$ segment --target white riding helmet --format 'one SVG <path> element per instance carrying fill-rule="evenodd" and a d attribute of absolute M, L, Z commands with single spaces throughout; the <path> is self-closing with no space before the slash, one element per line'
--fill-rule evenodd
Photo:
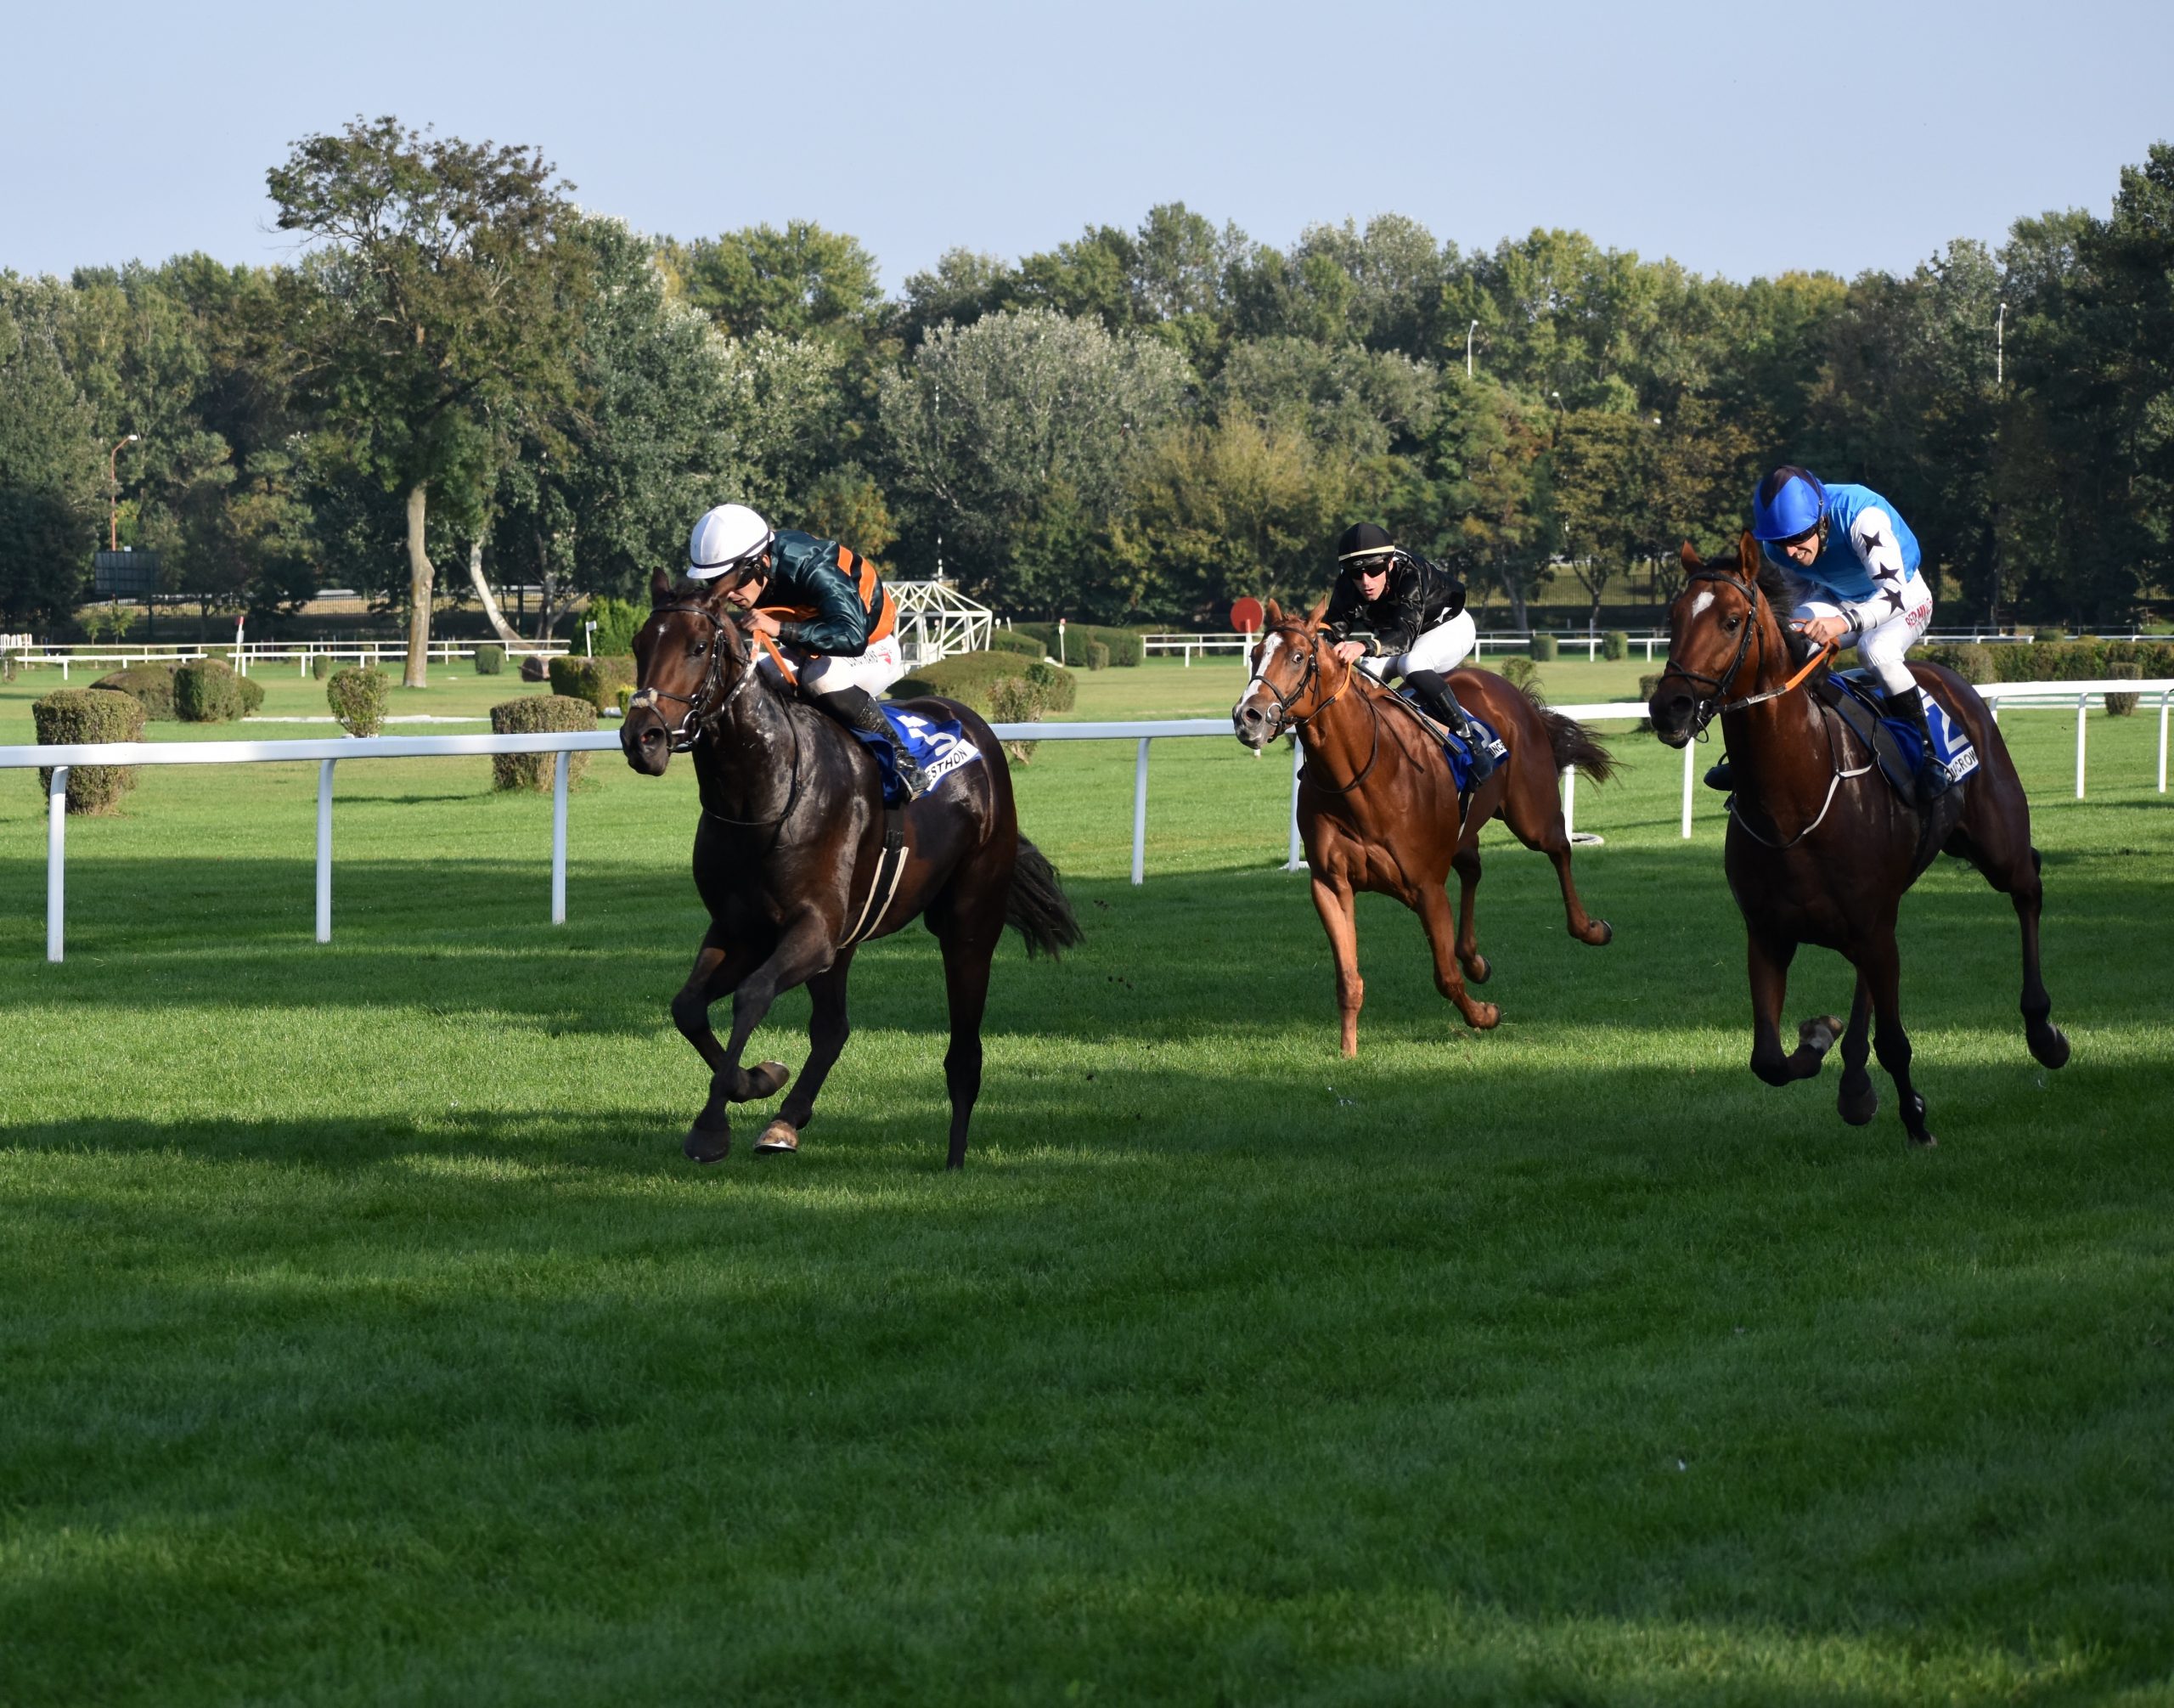
<path fill-rule="evenodd" d="M 736 569 L 768 549 L 775 537 L 762 516 L 752 509 L 740 504 L 724 504 L 711 509 L 696 521 L 691 533 L 689 550 L 689 576 L 695 580 L 711 580 Z"/>

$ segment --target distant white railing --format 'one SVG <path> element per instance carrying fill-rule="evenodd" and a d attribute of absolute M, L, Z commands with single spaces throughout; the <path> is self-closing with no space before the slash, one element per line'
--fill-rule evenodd
<path fill-rule="evenodd" d="M 48 860 L 48 960 L 63 960 L 65 910 L 65 786 L 69 769 L 78 765 L 144 765 L 316 762 L 318 765 L 316 940 L 329 943 L 331 932 L 331 840 L 334 768 L 341 760 L 611 751 L 620 745 L 616 730 L 511 735 L 334 738 L 276 741 L 145 742 L 0 747 L 0 769 L 49 767 Z M 1233 737 L 1228 718 L 1101 723 L 1007 723 L 991 726 L 1000 741 L 1135 741 L 1131 882 L 1144 883 L 1149 753 L 1156 738 Z M 2157 790 L 2166 793 L 2170 703 L 2174 703 L 2174 680 L 1985 684 L 1979 690 L 1998 717 L 2001 708 L 2076 707 L 2076 798 L 2085 798 L 2086 713 L 2109 693 L 2159 696 Z M 550 922 L 565 922 L 569 765 L 555 766 L 550 892 Z M 1585 723 L 1643 720 L 1647 712 L 1641 702 L 1612 702 L 1553 706 L 1550 710 Z M 1698 744 L 1683 749 L 1681 837 L 1691 837 Z M 1303 867 L 1295 809 L 1304 751 L 1294 743 L 1287 871 Z M 1560 777 L 1566 828 L 1574 831 L 1575 771 L 1565 769 Z"/>
<path fill-rule="evenodd" d="M 17 667 L 59 668 L 65 682 L 70 680 L 72 668 L 103 668 L 102 673 L 148 662 L 177 664 L 214 657 L 229 662 L 240 674 L 249 674 L 253 665 L 296 662 L 299 675 L 308 676 L 313 658 L 322 656 L 348 662 L 376 664 L 406 659 L 405 642 L 388 641 L 247 642 L 239 650 L 230 645 L 110 647 L 103 649 L 15 649 L 11 655 Z M 509 658 L 516 660 L 532 655 L 548 658 L 568 654 L 571 643 L 557 641 L 508 644 L 493 641 L 435 641 L 429 644 L 428 662 L 443 664 L 472 657 L 480 645 L 501 645 Z"/>
<path fill-rule="evenodd" d="M 1560 656 L 1572 656 L 1583 650 L 1588 662 L 1597 662 L 1606 646 L 1608 632 L 1481 630 L 1476 636 L 1473 657 L 1527 651 L 1536 637 L 1553 638 Z M 1142 635 L 1143 650 L 1149 653 L 1182 655 L 1188 667 L 1195 653 L 1242 652 L 1251 645 L 1252 637 L 1236 631 L 1157 633 Z M 2036 634 L 1955 629 L 1929 632 L 1923 638 L 1925 645 L 2035 645 Z M 1657 649 L 1664 656 L 1670 641 L 1669 630 L 1661 629 L 1625 632 L 1627 649 L 1642 651 L 1646 662 L 1654 662 Z M 2104 631 L 2070 638 L 2108 640 L 2174 640 L 2174 636 L 2136 632 Z"/>

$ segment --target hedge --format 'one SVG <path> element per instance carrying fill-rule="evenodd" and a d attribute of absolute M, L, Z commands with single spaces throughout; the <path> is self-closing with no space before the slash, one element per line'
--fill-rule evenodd
<path fill-rule="evenodd" d="M 594 731 L 598 727 L 597 708 L 586 698 L 556 695 L 526 696 L 491 707 L 490 717 L 493 734 L 512 734 L 566 731 Z M 557 754 L 547 753 L 493 755 L 493 788 L 499 791 L 549 791 L 555 787 Z M 589 753 L 575 753 L 568 773 L 569 785 L 579 780 L 586 769 Z"/>
<path fill-rule="evenodd" d="M 237 720 L 242 714 L 243 702 L 239 677 L 222 661 L 207 658 L 182 664 L 175 670 L 173 682 L 175 711 L 180 721 L 199 723 L 222 723 Z"/>
<path fill-rule="evenodd" d="M 1945 645 L 1926 648 L 1921 657 L 1954 670 L 1969 681 L 2080 680 L 2106 677 L 2115 664 L 2137 664 L 2143 678 L 2174 677 L 2174 642 L 2158 640 L 2131 641 L 2079 639 L 2027 644 Z"/>
<path fill-rule="evenodd" d="M 1112 665 L 1128 668 L 1140 666 L 1144 661 L 1143 631 L 1078 623 L 1067 624 L 1064 656 L 1067 663 L 1083 662 L 1087 644 L 1098 640 L 1110 648 Z M 1055 623 L 1021 623 L 1011 632 L 1039 640 L 1050 657 L 1057 658 L 1060 651 Z"/>
<path fill-rule="evenodd" d="M 2133 715 L 2141 697 L 2137 694 L 2109 692 L 2105 696 L 2105 710 L 2109 717 L 2120 717 Z M 2106 667 L 2106 675 L 2110 678 L 2126 680 L 2140 679 L 2143 668 L 2138 663 L 2115 662 Z"/>
<path fill-rule="evenodd" d="M 141 740 L 148 714 L 142 702 L 126 692 L 94 686 L 88 689 L 62 688 L 33 702 L 31 712 L 38 745 L 63 745 Z M 136 786 L 137 775 L 135 767 L 79 766 L 70 768 L 65 785 L 66 812 L 93 815 L 110 809 L 124 793 Z M 53 769 L 43 767 L 38 774 L 41 794 L 49 794 Z"/>
<path fill-rule="evenodd" d="M 598 624 L 590 639 L 590 648 L 597 657 L 631 657 L 635 636 L 650 616 L 650 606 L 601 596 L 591 601 L 584 616 Z"/>
<path fill-rule="evenodd" d="M 313 654 L 311 660 L 311 669 L 313 678 L 319 681 L 327 681 L 337 666 L 337 661 L 332 655 L 324 653 Z"/>
<path fill-rule="evenodd" d="M 600 656 L 594 657 L 556 657 L 549 662 L 549 677 L 555 696 L 583 700 L 600 713 L 616 705 L 617 688 L 634 685 L 636 680 L 634 662 L 630 656 Z"/>
<path fill-rule="evenodd" d="M 1085 664 L 1087 668 L 1093 671 L 1099 671 L 1109 668 L 1111 658 L 1110 648 L 1104 643 L 1097 640 L 1087 643 Z"/>
<path fill-rule="evenodd" d="M 1046 649 L 1039 639 L 1022 632 L 992 629 L 988 651 L 1017 653 L 1038 662 L 1045 657 Z"/>
<path fill-rule="evenodd" d="M 1558 655 L 1557 640 L 1553 634 L 1536 634 L 1532 637 L 1529 650 L 1529 657 L 1536 662 L 1555 662 Z"/>
<path fill-rule="evenodd" d="M 332 713 L 351 736 L 365 738 L 378 734 L 383 726 L 390 691 L 390 679 L 385 671 L 373 668 L 347 668 L 334 673 L 327 685 L 327 700 Z"/>
<path fill-rule="evenodd" d="M 147 663 L 130 666 L 98 679 L 91 685 L 92 688 L 117 691 L 133 698 L 142 706 L 148 719 L 154 721 L 172 721 L 176 719 L 174 670 L 169 666 Z"/>
<path fill-rule="evenodd" d="M 1627 631 L 1610 630 L 1604 633 L 1602 650 L 1603 657 L 1611 661 L 1619 661 L 1627 657 L 1629 641 Z"/>
<path fill-rule="evenodd" d="M 487 643 L 477 645 L 474 656 L 475 670 L 478 675 L 493 676 L 503 673 L 506 656 L 505 648 L 501 645 Z"/>
<path fill-rule="evenodd" d="M 1072 673 L 1049 663 L 1037 662 L 1022 665 L 1020 654 L 977 651 L 951 656 L 898 680 L 890 691 L 890 697 L 900 700 L 932 695 L 958 701 L 986 716 L 992 715 L 992 690 L 997 682 L 1008 679 L 1029 682 L 1039 691 L 1049 710 L 1069 711 L 1076 702 L 1077 682 Z"/>

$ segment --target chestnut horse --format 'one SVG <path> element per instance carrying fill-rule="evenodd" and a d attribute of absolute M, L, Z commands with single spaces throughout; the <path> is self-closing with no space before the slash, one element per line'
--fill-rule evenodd
<path fill-rule="evenodd" d="M 941 945 L 951 1029 L 944 1071 L 951 1108 L 947 1166 L 961 1167 L 983 1064 L 980 1031 L 994 951 L 1007 922 L 1022 932 L 1029 951 L 1058 952 L 1081 941 L 1072 909 L 1045 858 L 1020 835 L 1005 755 L 985 723 L 969 708 L 942 699 L 905 702 L 927 718 L 956 723 L 979 752 L 903 812 L 903 868 L 884 860 L 887 824 L 873 758 L 849 732 L 755 662 L 753 634 L 713 583 L 675 587 L 660 571 L 651 582 L 653 611 L 634 641 L 639 689 L 620 732 L 623 753 L 637 772 L 662 776 L 673 752 L 691 752 L 702 806 L 694 847 L 694 881 L 712 918 L 689 979 L 670 1005 L 674 1023 L 712 1068 L 711 1091 L 683 1146 L 695 1161 L 718 1161 L 730 1148 L 729 1104 L 773 1096 L 791 1076 L 781 1063 L 740 1066 L 749 1038 L 779 994 L 805 983 L 811 992 L 810 1051 L 797 1084 L 757 1144 L 758 1152 L 794 1151 L 825 1079 L 848 1037 L 846 985 L 857 945 L 922 917 Z M 730 1041 L 721 1046 L 707 1019 L 711 1004 L 729 993 L 734 1001 Z M 684 710 L 673 722 L 658 708 L 666 701 Z"/>
<path fill-rule="evenodd" d="M 1473 999 L 1464 983 L 1485 984 L 1492 969 L 1477 949 L 1474 895 L 1483 871 L 1477 841 L 1481 826 L 1497 815 L 1526 847 L 1546 853 L 1557 871 L 1570 933 L 1588 945 L 1608 943 L 1611 927 L 1588 917 L 1572 879 L 1570 845 L 1557 787 L 1560 769 L 1573 765 L 1600 781 L 1613 775 L 1609 754 L 1582 726 L 1544 707 L 1500 674 L 1468 669 L 1450 674 L 1458 702 L 1494 727 L 1510 755 L 1469 798 L 1462 802 L 1437 729 L 1408 702 L 1336 654 L 1321 624 L 1326 600 L 1303 618 L 1270 602 L 1249 687 L 1232 711 L 1237 739 L 1255 750 L 1291 729 L 1305 751 L 1296 807 L 1316 907 L 1328 937 L 1336 966 L 1343 1054 L 1355 1057 L 1364 985 L 1357 964 L 1355 891 L 1389 893 L 1419 916 L 1433 953 L 1436 986 L 1476 1030 L 1498 1024 L 1497 1006 Z M 1452 866 L 1461 879 L 1461 900 L 1454 920 L 1445 888 Z"/>
<path fill-rule="evenodd" d="M 1785 578 L 1744 533 L 1735 555 L 1704 562 L 1687 544 L 1681 552 L 1687 580 L 1670 607 L 1671 655 L 1648 707 L 1656 735 L 1681 749 L 1720 715 L 1736 783 L 1724 854 L 1726 877 L 1746 923 L 1754 1029 L 1751 1069 L 1776 1086 L 1816 1075 L 1839 1033 L 1844 1065 L 1839 1111 L 1853 1125 L 1872 1120 L 1878 1098 L 1867 1067 L 1868 1018 L 1874 1023 L 1871 1046 L 1895 1084 L 1910 1140 L 1930 1146 L 1925 1102 L 1911 1082 L 1912 1049 L 1900 1017 L 1896 919 L 1901 897 L 1941 849 L 1967 860 L 2012 900 L 2021 927 L 2024 977 L 2021 1010 L 2030 1053 L 2049 1068 L 2065 1063 L 2070 1046 L 2048 1017 L 2051 1004 L 2040 973 L 2039 927 L 2042 889 L 2025 795 L 1993 717 L 1975 691 L 1952 672 L 1926 663 L 1910 667 L 1924 692 L 1936 698 L 1978 750 L 1978 769 L 1925 808 L 1897 793 L 1836 713 L 1793 672 L 1781 615 L 1792 602 Z M 1837 950 L 1856 969 L 1848 1029 L 1833 1015 L 1803 1021 L 1796 1050 L 1784 1055 L 1778 1034 L 1789 966 L 1804 943 Z"/>

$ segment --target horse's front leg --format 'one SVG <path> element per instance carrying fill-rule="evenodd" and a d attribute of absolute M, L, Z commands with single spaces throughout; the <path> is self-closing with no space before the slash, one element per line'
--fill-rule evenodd
<path fill-rule="evenodd" d="M 709 1096 L 693 1124 L 695 1131 L 705 1134 L 704 1148 L 714 1152 L 709 1160 L 724 1156 L 729 1146 L 729 1123 L 726 1106 L 731 1100 L 732 1080 L 726 1075 L 727 1051 L 710 1025 L 709 1012 L 715 1001 L 732 992 L 757 963 L 759 955 L 745 945 L 729 945 L 719 927 L 713 924 L 706 936 L 689 978 L 669 1005 L 675 1026 L 702 1057 L 712 1073 Z M 783 1085 L 788 1074 L 781 1063 L 763 1063 L 753 1075 L 739 1074 L 740 1080 L 768 1085 L 757 1094 L 766 1096 Z"/>
<path fill-rule="evenodd" d="M 682 1149 L 693 1160 L 706 1162 L 721 1159 L 729 1149 L 729 1123 L 723 1103 L 749 1101 L 773 1094 L 790 1076 L 782 1064 L 765 1062 L 749 1073 L 738 1066 L 746 1045 L 778 995 L 806 981 L 831 964 L 834 953 L 829 925 L 813 914 L 803 914 L 787 925 L 771 953 L 738 980 L 734 993 L 734 1025 L 721 1060 L 714 1062 L 711 1102 L 687 1136 Z"/>
<path fill-rule="evenodd" d="M 808 980 L 812 1003 L 809 1032 L 810 1050 L 792 1092 L 755 1145 L 758 1154 L 797 1152 L 798 1135 L 810 1122 L 814 1102 L 850 1035 L 846 987 L 854 950 L 842 950 L 831 967 Z"/>
<path fill-rule="evenodd" d="M 1873 1047 L 1878 1061 L 1895 1085 L 1906 1133 L 1912 1143 L 1929 1147 L 1936 1142 L 1928 1126 L 1927 1105 L 1911 1081 L 1912 1047 L 1899 1016 L 1899 951 L 1894 937 L 1894 920 L 1885 919 L 1861 949 L 1856 966 L 1870 990 L 1874 1017 Z"/>
<path fill-rule="evenodd" d="M 1358 967 L 1354 896 L 1348 878 L 1325 878 L 1316 866 L 1311 882 L 1312 899 L 1328 938 L 1336 972 L 1337 995 L 1341 1021 L 1341 1050 L 1345 1057 L 1355 1057 L 1358 1021 L 1364 998 L 1364 984 Z"/>
<path fill-rule="evenodd" d="M 1801 1023 L 1798 1048 L 1784 1056 L 1779 1038 L 1780 1017 L 1786 995 L 1787 976 L 1798 944 L 1791 939 L 1766 939 L 1755 931 L 1748 933 L 1748 961 L 1754 1020 L 1754 1045 L 1749 1067 L 1764 1082 L 1776 1086 L 1816 1075 L 1843 1027 L 1839 1017 L 1826 1016 Z"/>

